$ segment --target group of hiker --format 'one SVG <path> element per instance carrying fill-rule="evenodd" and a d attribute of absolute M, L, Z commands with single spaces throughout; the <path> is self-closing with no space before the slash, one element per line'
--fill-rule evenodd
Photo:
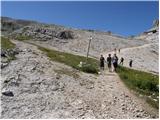
<path fill-rule="evenodd" d="M 108 54 L 108 56 L 105 61 L 105 57 L 104 59 L 103 55 L 101 55 L 100 60 L 100 67 L 103 71 L 104 69 L 105 62 L 106 62 L 108 66 L 109 72 L 112 72 L 112 65 L 113 67 L 113 71 L 115 71 L 116 73 L 118 65 L 118 60 L 119 60 L 116 54 L 115 53 L 112 57 L 111 54 Z M 119 65 L 123 65 L 124 59 L 122 56 L 119 63 Z M 130 59 L 129 64 L 130 67 L 132 67 L 132 63 L 133 61 L 134 60 Z M 120 53 L 120 50 L 119 51 Z"/>

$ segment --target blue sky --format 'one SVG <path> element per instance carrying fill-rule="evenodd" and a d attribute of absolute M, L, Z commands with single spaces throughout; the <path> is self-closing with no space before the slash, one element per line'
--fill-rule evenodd
<path fill-rule="evenodd" d="M 1 16 L 5 16 L 15 18 L 21 19 L 34 20 L 46 23 L 50 23 L 62 25 L 69 27 L 85 29 L 92 29 L 104 31 L 108 31 L 109 30 L 113 32 L 124 36 L 135 35 L 140 33 L 150 28 L 154 19 L 159 19 L 159 7 L 158 2 L 154 1 L 150 2 L 146 1 L 140 2 L 136 1 L 132 2 L 111 2 L 107 1 L 99 2 L 88 2 L 81 2 L 52 2 L 35 2 L 31 1 L 26 2 L 18 1 L 13 2 L 9 1 L 11 2 L 2 2 L 2 11 Z"/>

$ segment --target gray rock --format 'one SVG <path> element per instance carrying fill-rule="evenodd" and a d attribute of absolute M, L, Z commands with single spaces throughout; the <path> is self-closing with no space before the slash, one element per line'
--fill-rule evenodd
<path fill-rule="evenodd" d="M 6 68 L 4 67 L 8 66 L 9 63 L 1 63 L 1 69 Z"/>
<path fill-rule="evenodd" d="M 5 50 L 1 49 L 1 57 L 6 57 L 6 53 Z"/>
<path fill-rule="evenodd" d="M 13 97 L 14 95 L 12 91 L 3 91 L 2 94 L 6 96 Z"/>
<path fill-rule="evenodd" d="M 57 36 L 58 38 L 63 39 L 73 39 L 74 37 L 73 32 L 71 31 L 64 31 L 60 32 Z"/>

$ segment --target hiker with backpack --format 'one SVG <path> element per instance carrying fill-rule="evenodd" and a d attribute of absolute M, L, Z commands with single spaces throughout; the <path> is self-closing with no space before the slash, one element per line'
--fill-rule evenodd
<path fill-rule="evenodd" d="M 110 73 L 111 71 L 111 67 L 112 69 L 111 65 L 112 61 L 111 54 L 108 54 L 107 61 L 107 63 L 108 67 Z"/>
<path fill-rule="evenodd" d="M 119 52 L 120 54 L 120 50 L 119 48 Z"/>
<path fill-rule="evenodd" d="M 112 56 L 112 61 L 114 69 L 113 71 L 117 72 L 115 71 L 117 71 L 118 63 L 118 58 L 115 53 L 113 57 Z"/>
<path fill-rule="evenodd" d="M 104 64 L 105 60 L 103 56 L 104 55 L 101 55 L 100 60 L 100 69 L 104 70 Z"/>

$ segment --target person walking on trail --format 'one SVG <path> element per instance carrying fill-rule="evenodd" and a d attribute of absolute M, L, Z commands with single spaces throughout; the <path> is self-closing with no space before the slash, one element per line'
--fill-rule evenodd
<path fill-rule="evenodd" d="M 129 64 L 130 67 L 132 67 L 132 63 L 133 61 L 134 60 L 130 59 Z"/>
<path fill-rule="evenodd" d="M 118 63 L 118 57 L 116 55 L 115 53 L 112 59 L 112 61 L 115 73 L 117 71 Z"/>
<path fill-rule="evenodd" d="M 108 54 L 107 61 L 107 63 L 108 67 L 110 73 L 111 71 L 111 67 L 112 69 L 111 65 L 112 61 L 111 54 Z"/>
<path fill-rule="evenodd" d="M 120 50 L 119 48 L 119 52 L 120 54 Z"/>
<path fill-rule="evenodd" d="M 124 58 L 122 56 L 119 64 L 123 65 Z"/>
<path fill-rule="evenodd" d="M 101 55 L 100 60 L 100 69 L 104 70 L 104 63 L 105 59 L 104 59 L 103 55 Z"/>

